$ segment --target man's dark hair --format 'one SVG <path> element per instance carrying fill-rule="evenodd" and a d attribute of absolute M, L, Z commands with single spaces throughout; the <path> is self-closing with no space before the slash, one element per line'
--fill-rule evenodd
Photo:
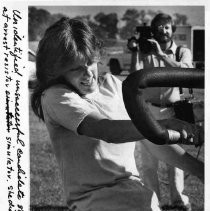
<path fill-rule="evenodd" d="M 157 26 L 160 22 L 169 23 L 171 23 L 172 27 L 172 32 L 174 33 L 176 31 L 176 27 L 171 16 L 167 14 L 163 13 L 160 13 L 156 15 L 153 19 L 151 23 L 151 29 L 153 33 L 155 33 Z"/>

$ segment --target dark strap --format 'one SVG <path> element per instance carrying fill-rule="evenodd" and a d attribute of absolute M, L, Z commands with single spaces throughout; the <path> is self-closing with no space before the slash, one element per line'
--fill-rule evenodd
<path fill-rule="evenodd" d="M 180 54 L 180 50 L 182 46 L 181 45 L 177 47 L 176 50 L 175 55 L 177 63 L 178 62 L 180 62 L 181 58 Z M 180 95 L 183 94 L 183 88 L 181 87 L 179 87 L 179 91 Z"/>
<path fill-rule="evenodd" d="M 181 58 L 180 51 L 183 46 L 182 47 L 181 45 L 177 47 L 175 55 L 177 63 L 178 62 L 180 62 Z"/>
<path fill-rule="evenodd" d="M 178 62 L 182 61 L 181 60 L 181 56 L 180 51 L 183 46 L 181 45 L 177 47 L 176 50 L 175 55 L 177 63 Z M 183 88 L 181 87 L 179 87 L 179 90 L 180 94 L 183 94 Z M 189 94 L 192 95 L 193 93 L 193 89 L 191 88 L 189 88 Z"/>

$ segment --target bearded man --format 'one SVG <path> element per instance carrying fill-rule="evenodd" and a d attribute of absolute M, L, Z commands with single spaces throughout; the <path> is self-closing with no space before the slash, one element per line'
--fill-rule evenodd
<path fill-rule="evenodd" d="M 188 48 L 184 47 L 179 48 L 173 40 L 173 36 L 176 28 L 170 15 L 161 13 L 154 17 L 151 23 L 152 38 L 140 42 L 140 41 L 131 38 L 128 42 L 128 48 L 132 51 L 130 72 L 137 71 L 144 69 L 156 67 L 170 67 L 193 68 L 192 61 L 192 56 L 191 52 Z M 175 115 L 173 107 L 173 103 L 180 100 L 180 92 L 178 87 L 156 87 L 154 88 L 147 88 L 144 92 L 146 101 L 157 119 L 164 119 L 173 118 Z M 171 199 L 170 210 L 173 209 L 181 208 L 185 210 L 190 211 L 191 207 L 188 196 L 183 194 L 184 186 L 184 172 L 180 169 L 169 166 L 167 166 L 169 178 L 170 194 L 170 201 Z M 161 201 L 158 176 L 157 172 L 158 168 L 158 160 L 154 158 L 142 144 L 138 142 L 138 149 L 141 149 L 142 155 L 142 162 L 141 171 L 144 177 L 145 182 L 149 187 L 155 191 L 160 201 Z M 142 50 L 143 45 L 149 47 L 150 48 Z M 144 45 L 147 41 L 150 44 Z"/>

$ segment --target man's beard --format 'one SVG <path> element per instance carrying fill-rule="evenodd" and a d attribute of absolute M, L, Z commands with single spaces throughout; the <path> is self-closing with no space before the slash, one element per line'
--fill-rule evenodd
<path fill-rule="evenodd" d="M 159 41 L 157 42 L 163 44 L 173 41 L 172 40 L 172 36 L 165 34 L 167 35 L 164 34 L 160 34 L 162 35 L 154 36 L 155 40 Z M 165 36 L 166 36 L 166 38 L 162 37 Z"/>

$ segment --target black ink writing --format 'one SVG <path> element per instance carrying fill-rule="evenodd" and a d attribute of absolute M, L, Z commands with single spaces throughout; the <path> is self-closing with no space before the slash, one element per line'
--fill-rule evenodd
<path fill-rule="evenodd" d="M 11 137 L 6 137 L 7 143 L 7 178 L 10 179 L 11 179 L 12 172 L 14 172 L 14 170 L 12 166 L 14 161 L 13 160 L 11 157 L 11 143 L 12 145 L 11 141 L 12 141 Z"/>
<path fill-rule="evenodd" d="M 15 73 L 19 75 L 20 76 L 22 76 L 22 74 L 20 73 L 18 61 L 21 59 L 22 49 L 17 45 L 19 45 L 19 41 L 22 41 L 22 39 L 18 32 L 18 30 L 17 26 L 13 26 L 13 34 L 14 34 L 13 38 L 14 52 L 10 51 L 10 55 L 14 57 L 14 69 Z M 18 25 L 19 22 L 17 22 L 21 19 L 22 19 L 20 15 L 20 11 L 16 10 L 13 10 L 13 25 Z"/>
<path fill-rule="evenodd" d="M 3 48 L 4 46 L 5 50 L 9 50 L 10 48 L 8 46 L 8 38 L 7 40 L 8 32 L 8 24 L 6 23 L 4 23 L 4 28 L 3 29 L 4 33 L 3 42 Z"/>
<path fill-rule="evenodd" d="M 26 197 L 25 188 L 27 176 L 27 173 L 25 169 L 24 154 L 25 141 L 24 138 L 24 130 L 22 127 L 22 115 L 21 111 L 22 103 L 22 92 L 23 88 L 22 83 L 24 79 L 22 70 L 25 68 L 23 64 L 23 54 L 24 48 L 23 42 L 25 37 L 22 33 L 23 22 L 22 11 L 17 10 L 13 5 L 13 10 L 10 10 L 6 7 L 2 7 L 3 24 L 2 25 L 2 39 L 1 41 L 3 45 L 3 63 L 2 74 L 4 74 L 5 90 L 4 89 L 5 105 L 5 110 L 6 126 L 5 130 L 6 134 L 6 165 L 7 167 L 5 172 L 7 180 L 7 188 L 8 210 L 15 211 L 23 211 L 24 207 L 22 203 L 22 199 Z"/>
<path fill-rule="evenodd" d="M 25 175 L 25 171 L 22 169 L 21 164 L 21 159 L 23 152 L 20 148 L 17 151 L 17 156 L 18 160 L 17 164 L 18 170 L 18 174 L 17 179 L 18 177 L 18 192 L 17 197 L 19 200 L 24 197 L 24 192 L 20 189 L 26 184 L 23 181 L 22 176 Z"/>
<path fill-rule="evenodd" d="M 8 11 L 6 7 L 3 7 L 3 11 L 2 16 L 5 17 L 7 22 L 11 19 L 6 12 Z"/>
<path fill-rule="evenodd" d="M 23 206 L 18 204 L 18 210 L 16 211 L 23 211 Z"/>
<path fill-rule="evenodd" d="M 21 19 L 22 19 L 20 15 L 20 11 L 16 10 L 13 10 L 13 24 L 18 24 L 18 20 Z"/>
<path fill-rule="evenodd" d="M 10 106 L 9 108 L 10 100 L 10 93 L 7 89 L 5 92 L 6 96 L 6 109 L 5 107 L 6 111 L 6 116 L 7 130 L 8 134 L 10 132 L 12 124 L 12 120 L 13 116 L 12 112 L 10 112 Z"/>
<path fill-rule="evenodd" d="M 8 197 L 9 211 L 12 211 L 12 208 L 15 206 L 12 200 L 14 194 L 13 187 L 14 186 L 9 186 L 8 189 Z"/>
<path fill-rule="evenodd" d="M 15 127 L 12 129 L 15 129 L 17 132 L 17 141 L 18 145 L 19 143 L 23 146 L 25 146 L 25 145 L 24 141 L 19 137 L 22 135 L 23 135 L 25 134 L 21 131 L 20 126 L 20 106 L 19 102 L 20 98 L 20 92 L 19 94 L 20 88 L 20 81 L 18 80 L 16 80 L 16 84 L 15 97 L 15 116 L 14 114 L 15 122 Z"/>
<path fill-rule="evenodd" d="M 23 76 L 22 75 L 19 71 L 18 59 L 21 59 L 21 57 L 15 53 L 11 51 L 10 50 L 10 55 L 14 57 L 14 67 L 15 73 L 19 75 L 19 76 Z"/>

